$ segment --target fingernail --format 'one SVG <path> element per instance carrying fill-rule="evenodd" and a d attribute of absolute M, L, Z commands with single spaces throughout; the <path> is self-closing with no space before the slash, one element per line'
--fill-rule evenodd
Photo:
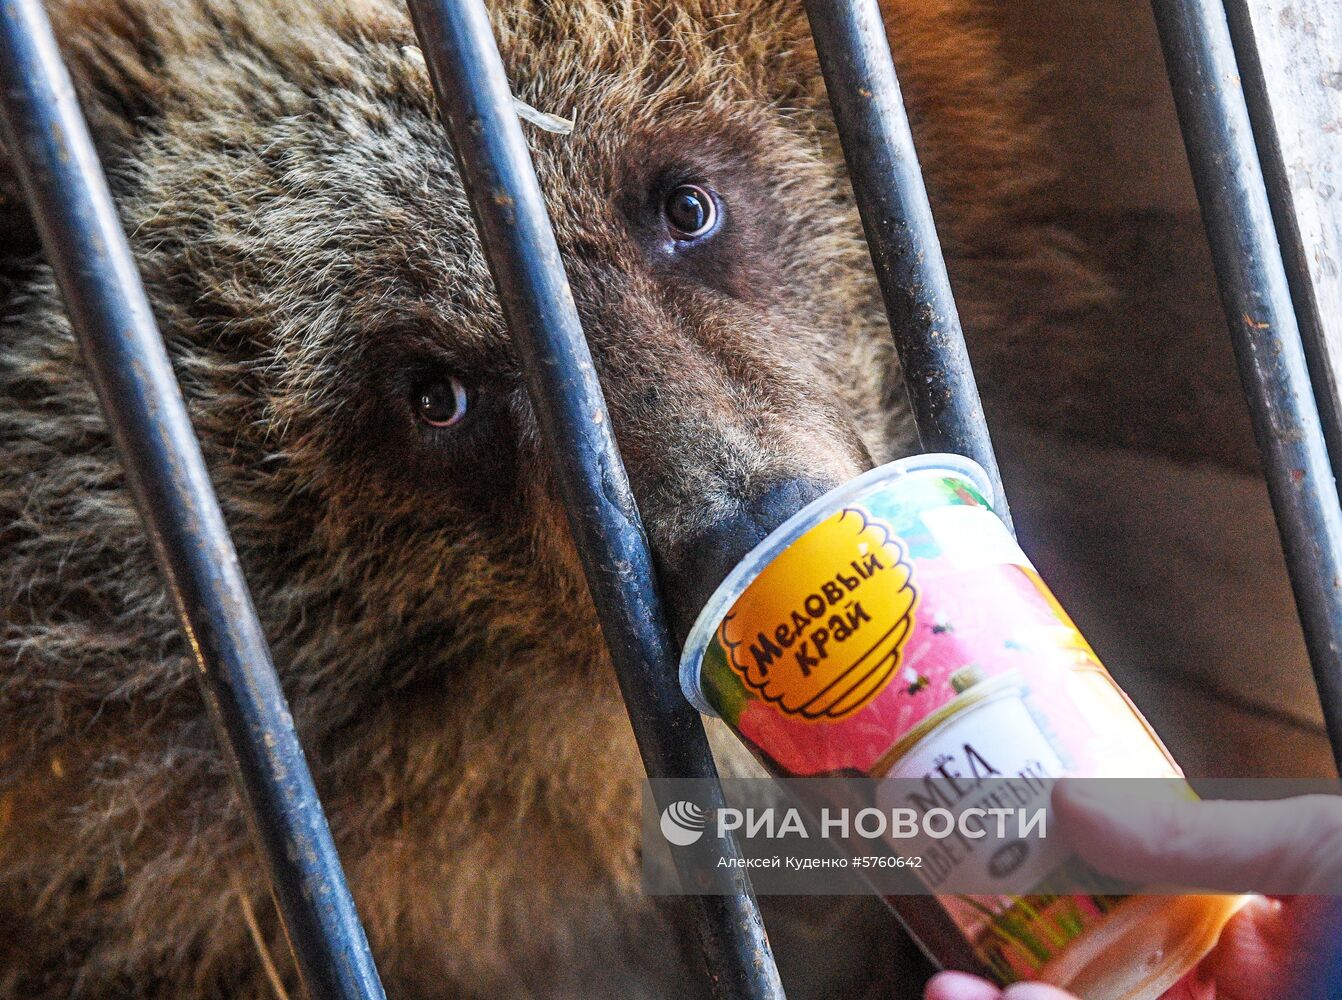
<path fill-rule="evenodd" d="M 1112 802 L 1118 789 L 1109 787 L 1097 780 L 1073 779 L 1060 779 L 1056 786 L 1055 795 L 1081 805 L 1102 805 Z"/>
<path fill-rule="evenodd" d="M 1154 804 L 1165 804 L 1157 794 L 1158 788 L 1139 788 L 1132 781 L 1109 779 L 1061 779 L 1054 789 L 1054 802 L 1062 804 L 1063 808 L 1070 806 L 1084 812 L 1111 815 L 1122 815 L 1134 807 L 1146 808 Z"/>

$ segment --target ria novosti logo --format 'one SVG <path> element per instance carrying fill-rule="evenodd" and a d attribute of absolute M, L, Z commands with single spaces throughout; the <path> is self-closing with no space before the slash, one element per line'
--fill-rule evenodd
<path fill-rule="evenodd" d="M 669 843 L 676 846 L 688 846 L 698 841 L 703 834 L 707 824 L 707 815 L 704 810 L 689 800 L 680 800 L 669 805 L 661 814 L 660 826 L 662 834 Z"/>

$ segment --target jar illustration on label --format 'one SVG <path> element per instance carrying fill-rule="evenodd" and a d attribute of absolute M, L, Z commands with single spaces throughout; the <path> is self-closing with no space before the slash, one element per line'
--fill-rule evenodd
<path fill-rule="evenodd" d="M 901 807 L 961 809 L 972 807 L 971 797 L 984 778 L 1011 781 L 1019 796 L 1013 803 L 1020 807 L 1046 808 L 1054 782 L 1065 773 L 1065 764 L 1027 707 L 1021 678 L 1016 670 L 985 681 L 975 667 L 951 677 L 958 696 L 912 730 L 871 769 L 872 776 L 895 778 L 877 785 L 876 806 L 883 810 Z M 985 824 L 982 838 L 971 851 L 953 858 L 935 838 L 917 839 L 897 847 L 903 852 L 922 858 L 925 865 L 917 872 L 930 890 L 956 894 L 995 883 L 999 894 L 1015 895 L 1029 892 L 1066 861 L 1068 852 L 1059 839 L 1021 839 L 1013 829 L 994 837 L 991 824 Z"/>
<path fill-rule="evenodd" d="M 962 821 L 986 813 L 988 788 L 1007 788 L 1013 802 L 1047 815 L 1052 787 L 1060 778 L 1113 776 L 1182 779 L 1182 773 L 1139 712 L 1113 680 L 993 510 L 982 469 L 960 456 L 926 454 L 875 469 L 812 503 L 763 540 L 720 585 L 692 628 L 681 662 L 681 687 L 700 711 L 720 716 L 773 774 L 786 778 L 858 773 L 876 779 L 876 807 Z M 889 844 L 892 851 L 922 859 L 916 875 L 934 896 L 920 904 L 937 907 L 936 925 L 953 927 L 953 948 L 924 941 L 934 957 L 971 955 L 974 967 L 1006 982 L 1040 978 L 1095 1000 L 1155 1000 L 1211 948 L 1243 897 L 1094 895 L 1051 891 L 1050 885 L 1082 864 L 1060 839 L 985 824 L 955 846 L 931 837 Z M 898 896 L 890 901 L 915 933 L 928 921 L 911 919 L 911 900 Z"/>

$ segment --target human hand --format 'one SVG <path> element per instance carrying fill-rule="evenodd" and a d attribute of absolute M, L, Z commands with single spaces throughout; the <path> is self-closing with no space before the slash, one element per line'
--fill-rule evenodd
<path fill-rule="evenodd" d="M 1342 885 L 1342 798 L 1313 796 L 1267 803 L 1199 801 L 1157 803 L 1105 795 L 1102 782 L 1061 782 L 1054 793 L 1054 808 L 1062 831 L 1085 861 L 1103 874 L 1144 884 L 1196 885 L 1207 890 L 1240 891 L 1246 886 L 1286 886 L 1305 892 L 1339 892 Z M 1342 995 L 1342 896 L 1299 895 L 1277 898 L 1255 897 L 1230 920 L 1213 951 L 1166 995 L 1163 1000 L 1257 1000 L 1277 996 L 1303 1000 L 1338 1000 Z M 975 977 L 949 971 L 931 979 L 924 1000 L 1077 1000 L 1063 990 L 1039 983 L 1018 983 L 1004 990 Z"/>

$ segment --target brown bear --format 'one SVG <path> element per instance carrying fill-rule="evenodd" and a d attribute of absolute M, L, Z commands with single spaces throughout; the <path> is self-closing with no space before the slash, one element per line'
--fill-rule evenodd
<path fill-rule="evenodd" d="M 390 997 L 697 996 L 705 980 L 680 916 L 639 892 L 638 759 L 411 27 L 396 0 L 60 0 L 52 14 L 255 597 Z M 491 10 L 513 88 L 528 104 L 577 119 L 572 135 L 527 131 L 565 262 L 671 605 L 683 620 L 703 591 L 692 556 L 707 525 L 785 482 L 831 485 L 915 447 L 902 390 L 801 5 L 791 0 L 498 0 Z M 294 972 L 179 633 L 55 288 L 7 168 L 0 169 L 0 996 L 51 997 L 278 997 L 296 989 Z M 1065 238 L 1032 213 L 1040 184 L 1020 83 L 1006 71 L 970 0 L 887 0 L 885 12 L 966 324 L 1001 351 L 1093 291 Z M 800 950 L 774 934 L 794 996 L 916 995 L 920 982 L 891 971 L 892 933 L 860 903 L 819 902 Z"/>

